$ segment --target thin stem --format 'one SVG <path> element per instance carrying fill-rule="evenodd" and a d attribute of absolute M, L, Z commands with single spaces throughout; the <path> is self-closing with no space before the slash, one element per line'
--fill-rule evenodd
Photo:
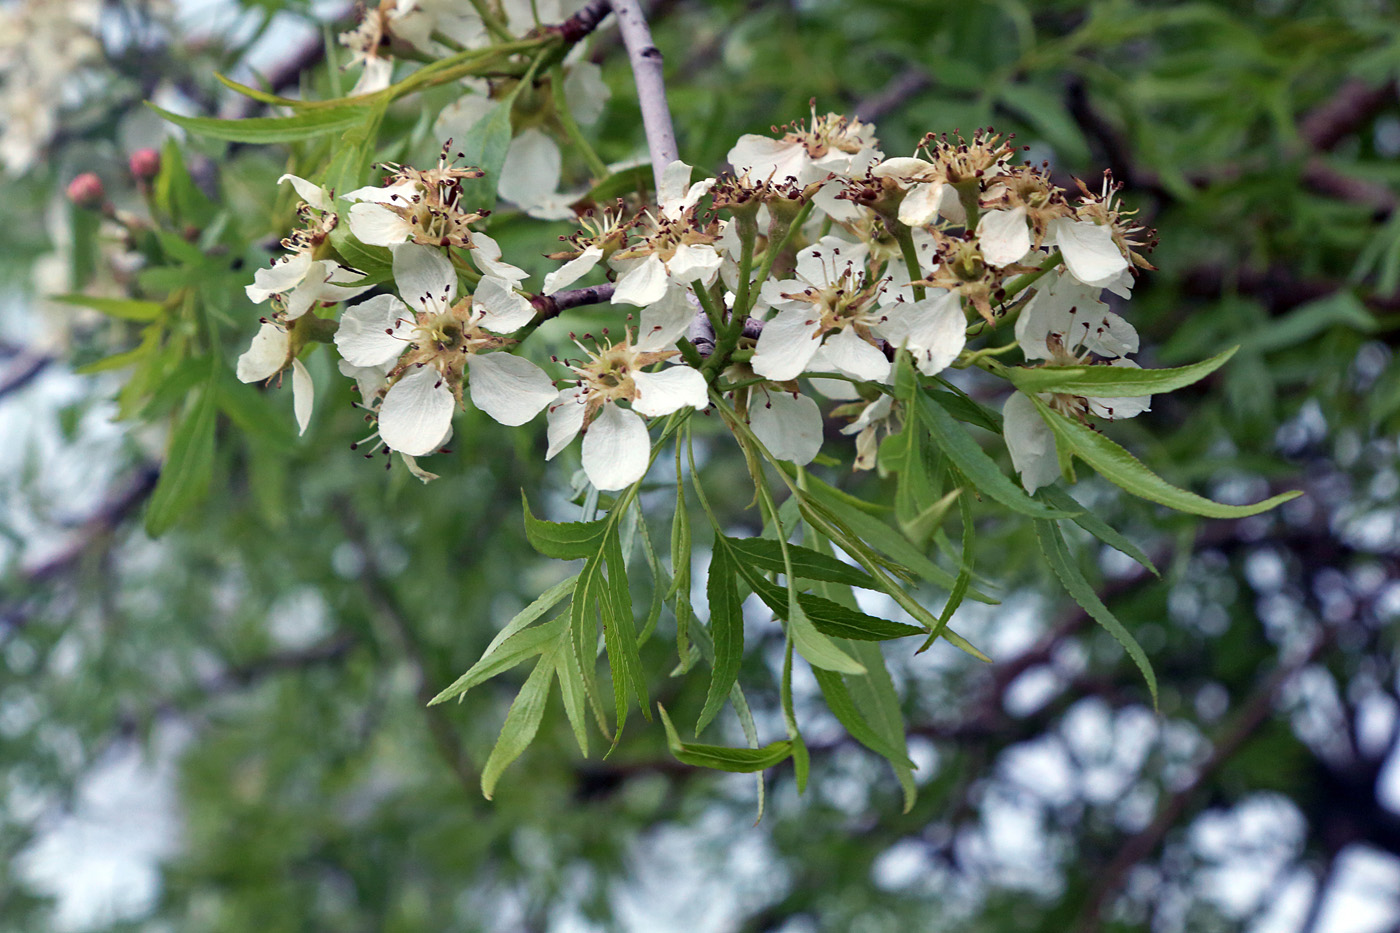
<path fill-rule="evenodd" d="M 657 192 L 661 187 L 661 178 L 666 166 L 680 158 L 665 91 L 662 54 L 655 46 L 638 0 L 610 0 L 610 4 L 617 17 L 621 35 L 632 68 Z"/>
<path fill-rule="evenodd" d="M 794 234 L 805 222 L 810 215 L 814 205 L 813 201 L 808 201 L 798 212 L 780 240 L 776 244 L 770 241 L 765 251 L 764 256 L 757 279 L 760 283 L 766 281 L 778 256 L 791 240 Z M 743 312 L 746 316 L 750 308 L 744 308 Z"/>
<path fill-rule="evenodd" d="M 912 283 L 918 283 L 924 278 L 918 256 L 916 246 L 913 240 L 911 228 L 901 224 L 896 224 L 896 238 L 900 246 L 902 255 L 909 273 L 914 299 L 921 302 L 925 297 L 925 289 L 923 285 Z"/>
<path fill-rule="evenodd" d="M 1028 287 L 1054 268 L 1062 261 L 1062 255 L 1058 250 L 1050 254 L 1036 269 L 1036 271 L 1024 274 L 1011 281 L 1005 288 L 1005 299 L 1010 299 Z"/>
<path fill-rule="evenodd" d="M 497 15 L 484 0 L 470 0 L 472 6 L 489 32 L 493 34 L 497 39 L 508 42 L 516 38 L 507 30 Z"/>
<path fill-rule="evenodd" d="M 746 213 L 735 217 L 741 242 L 741 252 L 738 269 L 738 285 L 734 305 L 734 319 L 741 330 L 750 308 L 750 295 L 752 266 L 757 230 L 755 219 Z"/>
<path fill-rule="evenodd" d="M 599 181 L 608 177 L 610 171 L 585 137 L 569 109 L 564 88 L 564 76 L 562 66 L 556 65 L 551 70 L 551 87 L 557 116 L 565 132 L 577 147 L 594 178 Z"/>

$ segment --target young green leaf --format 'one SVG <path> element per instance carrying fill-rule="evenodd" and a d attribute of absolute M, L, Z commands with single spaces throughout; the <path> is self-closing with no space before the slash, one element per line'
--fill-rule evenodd
<path fill-rule="evenodd" d="M 483 768 L 481 783 L 482 793 L 488 800 L 492 798 L 497 781 L 506 767 L 518 758 L 533 741 L 543 717 L 558 660 L 558 649 L 551 649 L 543 654 L 511 705 L 500 735 Z"/>
<path fill-rule="evenodd" d="M 610 525 L 608 518 L 587 522 L 558 523 L 536 519 L 531 512 L 528 501 L 522 490 L 522 499 L 524 503 L 524 516 L 527 539 L 544 556 L 560 559 L 579 559 L 592 557 L 601 551 L 604 536 Z"/>
<path fill-rule="evenodd" d="M 127 320 L 143 322 L 153 321 L 160 317 L 165 310 L 164 306 L 158 302 L 133 299 L 109 298 L 79 294 L 50 295 L 51 300 L 67 304 L 93 309 L 111 317 Z"/>
<path fill-rule="evenodd" d="M 181 514 L 205 496 L 212 478 L 215 452 L 215 430 L 217 418 L 216 386 L 212 378 L 199 392 L 190 410 L 174 430 L 168 454 L 146 511 L 145 528 L 150 536 L 157 537 L 170 528 Z"/>
<path fill-rule="evenodd" d="M 765 770 L 786 760 L 792 753 L 792 742 L 788 740 L 777 741 L 762 748 L 744 748 L 686 743 L 681 740 L 664 707 L 658 704 L 659 713 L 666 732 L 669 749 L 676 759 L 687 765 L 729 772 L 748 773 Z"/>
<path fill-rule="evenodd" d="M 492 644 L 475 664 L 455 681 L 430 700 L 428 706 L 435 705 L 460 696 L 473 687 L 482 683 L 548 649 L 560 636 L 564 629 L 564 616 L 551 622 L 532 628 L 518 629 L 506 638 Z"/>
<path fill-rule="evenodd" d="M 1158 698 L 1156 678 L 1147 656 L 1136 640 L 1098 597 L 1073 560 L 1055 522 L 1035 521 L 1035 529 L 1042 551 L 1055 575 L 1072 598 L 1113 636 L 1127 652 L 1142 673 L 1149 689 L 1155 708 Z"/>
<path fill-rule="evenodd" d="M 1148 556 L 1130 540 L 1110 526 L 1090 510 L 1081 508 L 1072 520 L 1082 528 L 1104 543 L 1134 560 L 1156 576 L 1160 577 L 1160 573 Z M 1037 495 L 1044 499 L 1053 506 L 1067 511 L 1078 507 L 1078 503 L 1064 490 L 1058 486 L 1049 486 L 1038 490 Z"/>
<path fill-rule="evenodd" d="M 1301 495 L 1300 490 L 1284 493 L 1251 505 L 1241 506 L 1225 505 L 1171 485 L 1155 474 L 1123 448 L 1103 435 L 1056 412 L 1035 396 L 1029 396 L 1065 450 L 1081 458 L 1107 479 L 1132 494 L 1183 512 L 1214 518 L 1239 518 L 1258 514 Z"/>
<path fill-rule="evenodd" d="M 713 671 L 706 700 L 695 729 L 697 736 L 720 710 L 737 679 L 742 659 L 744 643 L 744 621 L 737 577 L 738 566 L 727 539 L 717 535 L 716 545 L 713 549 L 706 588 L 710 616 L 709 629 L 714 650 Z"/>
<path fill-rule="evenodd" d="M 870 575 L 858 567 L 798 545 L 788 544 L 787 548 L 794 576 L 804 579 L 824 581 L 870 589 L 878 589 L 878 584 Z M 725 542 L 740 559 L 749 561 L 764 572 L 786 573 L 781 544 L 777 540 L 765 538 L 749 538 L 739 539 L 726 537 Z"/>
<path fill-rule="evenodd" d="M 1015 387 L 1028 394 L 1045 392 L 1096 397 L 1136 397 L 1170 392 L 1198 381 L 1218 369 L 1240 349 L 1233 347 L 1197 364 L 1168 369 L 1144 369 L 1103 365 L 1081 366 L 1008 367 L 1007 371 Z"/>
<path fill-rule="evenodd" d="M 368 104 L 346 104 L 331 108 L 319 109 L 285 117 L 260 117 L 234 120 L 204 117 L 184 116 L 170 112 L 147 102 L 147 106 L 165 119 L 193 133 L 227 141 L 262 144 L 292 142 L 330 133 L 344 131 L 368 118 L 374 109 Z"/>

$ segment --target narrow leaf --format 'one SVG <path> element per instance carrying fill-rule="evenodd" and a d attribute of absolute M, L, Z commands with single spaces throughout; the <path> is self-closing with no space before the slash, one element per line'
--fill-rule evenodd
<path fill-rule="evenodd" d="M 348 104 L 333 108 L 320 109 L 286 117 L 260 117 L 235 120 L 177 115 L 147 102 L 147 106 L 165 119 L 193 133 L 227 141 L 264 144 L 290 142 L 346 130 L 368 118 L 373 108 L 366 104 Z"/>
<path fill-rule="evenodd" d="M 108 316 L 128 320 L 146 322 L 155 320 L 161 316 L 165 309 L 159 302 L 131 299 L 109 298 L 76 294 L 50 295 L 51 300 L 96 310 Z"/>
<path fill-rule="evenodd" d="M 729 772 L 746 773 L 761 771 L 779 764 L 792 755 L 792 743 L 788 740 L 777 741 L 762 748 L 739 748 L 682 742 L 664 707 L 658 704 L 661 719 L 667 735 L 669 749 L 675 758 L 683 763 L 694 766 Z"/>
<path fill-rule="evenodd" d="M 1081 366 L 1009 367 L 1007 371 L 1016 387 L 1027 394 L 1046 392 L 1095 397 L 1136 397 L 1170 392 L 1194 383 L 1218 369 L 1240 349 L 1233 347 L 1197 364 L 1168 369 L 1143 369 L 1103 365 Z"/>
<path fill-rule="evenodd" d="M 1239 506 L 1225 505 L 1171 485 L 1151 471 L 1122 447 L 1103 435 L 1056 412 L 1035 396 L 1029 396 L 1055 435 L 1058 443 L 1065 445 L 1065 449 L 1082 459 L 1107 479 L 1132 494 L 1183 512 L 1214 518 L 1241 518 L 1261 513 L 1301 495 L 1301 490 L 1284 493 L 1251 505 Z"/>
<path fill-rule="evenodd" d="M 483 768 L 481 786 L 483 794 L 488 800 L 492 798 L 497 781 L 505 768 L 519 757 L 532 742 L 541 723 L 555 672 L 557 653 L 551 650 L 542 656 L 511 705 L 500 735 Z"/>
<path fill-rule="evenodd" d="M 742 659 L 744 640 L 742 602 L 738 589 L 737 568 L 732 552 L 721 535 L 717 540 L 712 555 L 706 589 L 710 615 L 709 629 L 714 649 L 713 671 L 705 704 L 696 723 L 697 736 L 720 710 L 737 680 Z"/>
<path fill-rule="evenodd" d="M 146 511 L 145 528 L 149 536 L 156 537 L 168 530 L 186 510 L 204 496 L 212 478 L 215 451 L 216 403 L 216 389 L 212 379 L 200 392 L 192 407 L 174 431 L 168 454 Z"/>
<path fill-rule="evenodd" d="M 525 528 L 528 540 L 542 555 L 558 559 L 577 559 L 588 558 L 599 553 L 603 545 L 603 537 L 610 523 L 606 518 L 588 522 L 557 523 L 536 519 L 531 512 L 528 501 L 523 492 Z"/>
<path fill-rule="evenodd" d="M 879 589 L 876 581 L 863 570 L 838 559 L 795 544 L 788 544 L 787 549 L 794 576 L 803 579 L 824 581 L 870 589 Z M 787 566 L 784 561 L 782 545 L 776 540 L 765 538 L 725 539 L 727 545 L 732 548 L 739 559 L 748 561 L 765 572 L 785 573 Z"/>
<path fill-rule="evenodd" d="M 564 627 L 563 617 L 548 624 L 519 631 L 490 648 L 470 669 L 429 701 L 429 707 L 459 696 L 468 690 L 548 649 L 559 636 Z"/>
<path fill-rule="evenodd" d="M 1071 520 L 1102 542 L 1131 558 L 1156 576 L 1160 577 L 1160 573 L 1148 556 L 1130 540 L 1110 526 L 1090 510 L 1082 509 Z M 1057 486 L 1042 487 L 1037 494 L 1055 507 L 1069 510 L 1079 505 L 1066 491 Z"/>

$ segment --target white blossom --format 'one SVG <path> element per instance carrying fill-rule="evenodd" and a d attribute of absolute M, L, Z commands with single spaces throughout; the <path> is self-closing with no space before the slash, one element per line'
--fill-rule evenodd
<path fill-rule="evenodd" d="M 239 357 L 236 367 L 236 377 L 243 383 L 262 382 L 276 377 L 290 364 L 292 371 L 293 409 L 300 433 L 304 434 L 311 417 L 314 401 L 314 385 L 309 372 L 301 361 L 293 355 L 289 332 L 277 323 L 269 321 L 263 323 L 246 351 Z"/>

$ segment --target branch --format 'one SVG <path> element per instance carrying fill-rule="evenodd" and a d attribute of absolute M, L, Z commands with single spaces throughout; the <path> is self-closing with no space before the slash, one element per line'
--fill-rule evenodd
<path fill-rule="evenodd" d="M 854 108 L 855 118 L 865 122 L 874 122 L 903 105 L 909 98 L 933 86 L 933 79 L 926 69 L 917 65 L 910 65 L 896 75 L 881 89 L 872 95 L 857 102 Z"/>
<path fill-rule="evenodd" d="M 576 44 L 595 30 L 611 10 L 611 6 L 608 0 L 592 0 L 577 12 L 554 28 L 564 39 L 570 45 Z"/>
<path fill-rule="evenodd" d="M 531 296 L 530 301 L 537 314 L 537 323 L 556 317 L 564 311 L 576 307 L 610 302 L 615 289 L 614 283 L 605 283 L 600 285 L 583 288 L 561 291 L 551 295 L 539 295 Z"/>
<path fill-rule="evenodd" d="M 1330 151 L 1344 138 L 1361 127 L 1396 97 L 1398 85 L 1393 81 L 1376 87 L 1358 79 L 1352 79 L 1343 84 L 1328 101 L 1307 114 L 1301 122 L 1299 129 L 1302 136 L 1313 149 L 1320 151 Z"/>
<path fill-rule="evenodd" d="M 18 391 L 38 377 L 54 359 L 48 355 L 25 351 L 14 363 L 11 370 L 0 381 L 0 397 Z"/>
<path fill-rule="evenodd" d="M 665 91 L 662 54 L 653 43 L 651 34 L 637 0 L 609 0 L 616 17 L 633 72 L 657 191 L 661 191 L 661 179 L 666 165 L 680 159 Z"/>

